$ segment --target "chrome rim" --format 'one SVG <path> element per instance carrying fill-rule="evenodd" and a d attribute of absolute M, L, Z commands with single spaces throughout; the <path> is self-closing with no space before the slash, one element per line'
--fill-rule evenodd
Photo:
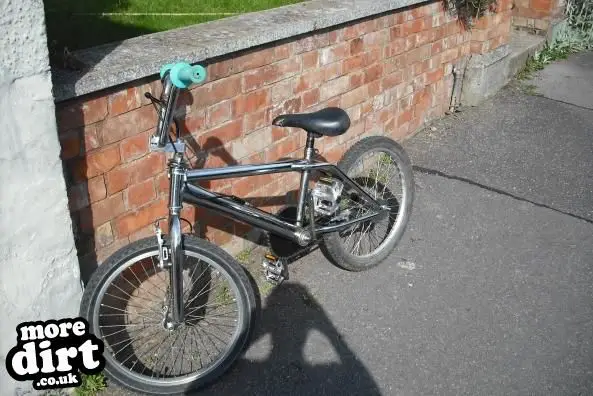
<path fill-rule="evenodd" d="M 166 318 L 171 306 L 169 287 L 169 271 L 158 268 L 158 250 L 156 249 L 133 258 L 114 271 L 100 289 L 93 313 L 93 331 L 105 344 L 105 358 L 112 368 L 145 383 L 174 385 L 186 384 L 206 375 L 220 365 L 230 354 L 241 336 L 240 331 L 245 320 L 238 289 L 227 271 L 214 261 L 197 253 L 186 250 L 183 275 L 184 289 L 185 322 L 175 329 L 167 329 Z"/>

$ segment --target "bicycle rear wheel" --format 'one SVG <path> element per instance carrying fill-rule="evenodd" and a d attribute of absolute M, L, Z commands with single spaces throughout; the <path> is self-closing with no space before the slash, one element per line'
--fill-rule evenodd
<path fill-rule="evenodd" d="M 155 237 L 147 238 L 133 243 L 117 252 L 98 268 L 84 292 L 80 312 L 88 321 L 92 332 L 105 343 L 106 375 L 134 391 L 157 394 L 170 394 L 200 388 L 222 375 L 238 357 L 249 339 L 255 308 L 255 298 L 251 285 L 239 264 L 224 251 L 206 241 L 184 235 L 183 248 L 185 259 L 183 271 L 185 320 L 177 329 L 166 329 L 165 319 L 171 308 L 169 285 L 169 270 L 158 268 L 158 245 Z"/>
<path fill-rule="evenodd" d="M 391 252 L 403 235 L 411 213 L 414 191 L 413 173 L 409 158 L 401 146 L 389 138 L 378 136 L 363 138 L 349 149 L 337 165 L 343 172 L 382 205 L 390 207 L 387 215 L 359 223 L 345 230 L 324 235 L 320 244 L 320 248 L 328 260 L 341 268 L 352 271 L 363 271 L 379 265 Z M 330 224 L 359 218 L 374 211 L 368 202 L 358 192 L 344 188 L 341 194 L 339 210 L 326 221 Z"/>

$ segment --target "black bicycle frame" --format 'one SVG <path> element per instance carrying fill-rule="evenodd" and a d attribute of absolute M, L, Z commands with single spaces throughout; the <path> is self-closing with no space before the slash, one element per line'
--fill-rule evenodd
<path fill-rule="evenodd" d="M 280 161 L 265 164 L 247 165 L 238 165 L 221 168 L 189 169 L 183 158 L 185 146 L 182 141 L 171 142 L 168 131 L 173 121 L 174 108 L 180 91 L 171 84 L 168 76 L 164 76 L 160 101 L 155 100 L 160 106 L 157 130 L 150 140 L 151 151 L 175 152 L 169 164 L 170 191 L 169 196 L 169 228 L 168 243 L 170 251 L 165 255 L 165 247 L 161 247 L 160 257 L 162 265 L 164 256 L 169 256 L 171 273 L 170 284 L 172 295 L 172 310 L 168 324 L 172 327 L 180 325 L 184 321 L 183 290 L 183 260 L 182 231 L 180 213 L 183 202 L 210 209 L 224 216 L 234 219 L 293 241 L 305 247 L 322 234 L 339 231 L 386 213 L 390 210 L 378 202 L 333 164 L 313 160 L 315 135 L 309 131 L 303 159 Z M 254 207 L 238 197 L 213 192 L 190 183 L 198 181 L 252 176 L 266 174 L 284 173 L 286 172 L 297 172 L 301 174 L 296 222 L 294 224 L 283 220 L 277 216 Z M 311 215 L 308 226 L 304 227 L 305 209 L 307 205 L 309 177 L 312 171 L 318 171 L 335 177 L 347 185 L 370 203 L 372 212 L 351 220 L 344 221 L 334 225 L 316 226 Z"/>

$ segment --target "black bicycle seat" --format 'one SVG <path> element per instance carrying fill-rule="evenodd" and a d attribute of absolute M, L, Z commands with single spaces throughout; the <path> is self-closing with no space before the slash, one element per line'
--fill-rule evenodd
<path fill-rule="evenodd" d="M 287 127 L 295 127 L 303 129 L 308 132 L 326 136 L 338 136 L 346 132 L 350 126 L 350 120 L 348 114 L 342 109 L 335 107 L 330 107 L 311 113 L 286 114 L 278 116 L 273 120 L 272 124 L 276 126 Z"/>

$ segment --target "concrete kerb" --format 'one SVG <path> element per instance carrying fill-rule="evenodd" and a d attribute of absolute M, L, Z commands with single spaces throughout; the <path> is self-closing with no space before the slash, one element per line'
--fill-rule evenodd
<path fill-rule="evenodd" d="M 543 48 L 546 42 L 545 37 L 538 35 L 530 34 L 523 31 L 514 31 L 511 35 L 511 51 L 509 61 L 508 71 L 509 79 L 518 73 L 525 65 L 530 57 L 533 57 L 535 53 Z"/>
<path fill-rule="evenodd" d="M 493 95 L 507 83 L 509 78 L 508 69 L 509 61 L 510 45 L 506 44 L 487 54 L 476 55 L 472 55 L 467 64 L 463 77 L 463 87 L 461 95 L 461 103 L 465 106 L 474 106 Z"/>
<path fill-rule="evenodd" d="M 555 19 L 551 24 L 545 35 L 532 34 L 521 30 L 513 30 L 511 34 L 510 43 L 490 53 L 482 55 L 473 55 L 469 60 L 463 76 L 463 84 L 461 97 L 462 105 L 469 106 L 475 106 L 490 97 L 510 81 L 525 65 L 530 57 L 534 56 L 536 52 L 544 48 L 545 44 L 553 42 L 566 26 L 566 19 Z"/>

